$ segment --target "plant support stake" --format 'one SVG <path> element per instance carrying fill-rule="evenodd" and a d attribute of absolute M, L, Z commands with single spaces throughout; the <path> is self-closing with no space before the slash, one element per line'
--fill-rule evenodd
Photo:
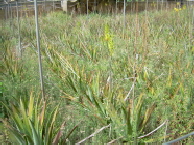
<path fill-rule="evenodd" d="M 124 0 L 123 7 L 124 7 L 123 12 L 123 39 L 125 37 L 125 33 L 126 21 L 126 0 Z"/>
<path fill-rule="evenodd" d="M 17 17 L 18 31 L 18 38 L 19 42 L 18 49 L 18 53 L 19 57 L 22 57 L 22 53 L 21 42 L 20 29 L 20 24 L 19 15 L 18 4 L 18 0 L 16 0 L 16 7 Z"/>
<path fill-rule="evenodd" d="M 124 17 L 123 24 L 124 22 L 124 30 L 123 30 L 125 33 L 126 20 L 126 0 L 124 0 L 124 9 L 123 13 Z"/>
<path fill-rule="evenodd" d="M 38 49 L 38 58 L 39 68 L 40 82 L 41 88 L 42 98 L 44 102 L 45 100 L 44 87 L 43 80 L 42 65 L 41 57 L 40 44 L 40 39 L 39 30 L 38 17 L 38 13 L 37 0 L 34 0 L 35 15 L 36 30 L 37 47 Z"/>
<path fill-rule="evenodd" d="M 172 145 L 174 143 L 184 139 L 190 136 L 194 135 L 194 132 L 192 132 L 188 134 L 181 137 L 168 142 L 161 144 L 164 145 Z"/>

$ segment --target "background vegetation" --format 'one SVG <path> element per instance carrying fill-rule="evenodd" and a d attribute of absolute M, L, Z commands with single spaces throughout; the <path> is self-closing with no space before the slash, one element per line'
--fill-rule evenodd
<path fill-rule="evenodd" d="M 41 46 L 46 102 L 40 99 L 40 91 L 34 17 L 20 18 L 21 31 L 20 33 L 22 44 L 22 56 L 18 55 L 18 41 L 17 20 L 12 20 L 11 25 L 9 20 L 6 21 L 2 28 L 3 73 L 4 99 L 3 101 L 8 119 L 4 120 L 4 124 L 9 131 L 9 134 L 14 134 L 16 140 L 11 137 L 13 142 L 20 142 L 24 144 L 52 144 L 76 143 L 103 127 L 108 127 L 84 142 L 89 143 L 107 143 L 114 140 L 120 143 L 125 142 L 137 144 L 137 143 L 156 142 L 160 143 L 169 140 L 171 140 L 194 130 L 194 73 L 193 8 L 186 8 L 175 10 L 155 11 L 149 12 L 145 11 L 140 13 L 126 15 L 125 24 L 123 15 L 104 15 L 94 14 L 75 16 L 67 15 L 61 12 L 53 12 L 39 18 L 41 41 Z M 165 123 L 165 125 L 152 134 L 142 138 L 140 136 L 147 134 L 163 123 Z M 193 142 L 193 138 L 188 138 L 185 142 Z"/>

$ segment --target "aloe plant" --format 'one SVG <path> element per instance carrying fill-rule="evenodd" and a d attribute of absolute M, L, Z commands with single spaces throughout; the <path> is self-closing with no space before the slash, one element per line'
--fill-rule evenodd
<path fill-rule="evenodd" d="M 71 131 L 64 136 L 62 132 L 66 123 L 67 122 L 62 123 L 61 127 L 56 124 L 57 120 L 58 108 L 60 107 L 56 106 L 51 112 L 46 111 L 48 106 L 46 102 L 44 102 L 38 98 L 35 98 L 32 94 L 29 99 L 29 101 L 25 101 L 21 99 L 20 100 L 15 102 L 8 105 L 4 104 L 9 114 L 9 119 L 3 121 L 5 126 L 6 126 L 16 139 L 19 144 L 25 145 L 29 144 L 34 145 L 45 145 L 52 144 L 56 145 L 59 144 L 63 144 L 77 126 Z"/>
<path fill-rule="evenodd" d="M 143 94 L 140 94 L 135 100 L 131 99 L 128 101 L 124 101 L 124 97 L 121 91 L 117 88 L 111 88 L 109 82 L 102 83 L 100 72 L 95 77 L 93 76 L 90 82 L 86 80 L 81 76 L 77 77 L 70 74 L 67 78 L 68 85 L 70 89 L 74 92 L 74 96 L 69 94 L 66 98 L 67 98 L 75 102 L 80 105 L 91 113 L 91 115 L 95 117 L 101 124 L 106 125 L 110 123 L 112 126 L 114 131 L 111 133 L 115 133 L 119 136 L 123 136 L 125 140 L 130 141 L 134 138 L 136 138 L 144 132 L 146 131 L 146 126 L 149 122 L 154 111 L 156 106 L 155 103 L 150 104 L 146 109 L 144 106 L 144 101 Z"/>
<path fill-rule="evenodd" d="M 46 94 L 49 94 L 49 99 L 52 100 L 46 108 L 43 116 L 49 116 L 44 118 L 51 118 L 49 113 L 55 115 L 56 104 L 59 100 L 62 104 L 62 108 L 58 110 L 59 114 L 65 113 L 69 117 L 65 117 L 67 120 L 72 117 L 74 121 L 83 120 L 85 124 L 81 126 L 79 132 L 74 134 L 74 138 L 69 139 L 71 142 L 87 136 L 93 132 L 96 128 L 110 124 L 110 130 L 105 130 L 90 140 L 92 143 L 109 141 L 115 139 L 121 144 L 123 140 L 129 142 L 138 140 L 149 142 L 160 141 L 168 137 L 173 138 L 192 131 L 193 125 L 193 91 L 193 76 L 194 71 L 192 31 L 193 27 L 193 12 L 189 7 L 184 10 L 177 12 L 173 10 L 145 12 L 135 14 L 126 15 L 126 27 L 121 22 L 124 16 L 120 15 L 113 16 L 101 15 L 76 16 L 72 17 L 59 12 L 51 13 L 46 16 L 40 17 L 41 35 L 41 45 L 45 72 L 44 76 L 45 80 Z M 29 16 L 28 19 L 21 18 L 21 27 L 23 54 L 23 61 L 17 60 L 12 50 L 15 50 L 15 37 L 19 35 L 9 29 L 7 24 L 2 30 L 4 39 L 3 43 L 3 49 L 6 50 L 4 61 L 4 80 L 5 89 L 4 93 L 8 103 L 10 102 L 13 107 L 7 105 L 10 110 L 18 110 L 22 106 L 20 102 L 12 105 L 12 96 L 21 97 L 25 110 L 29 105 L 28 98 L 30 90 L 37 90 L 38 86 L 36 58 L 35 47 L 35 43 L 34 22 Z M 45 125 L 47 121 L 39 122 L 27 118 L 19 124 L 27 124 L 27 129 L 32 131 L 25 132 L 25 136 L 21 135 L 20 131 L 18 137 L 22 139 L 30 134 L 32 139 L 42 140 L 42 137 L 38 137 L 41 133 L 41 129 L 37 130 L 37 124 Z M 55 137 L 51 136 L 55 143 L 61 143 L 61 138 L 66 138 L 62 133 L 64 129 L 54 131 Z M 150 131 L 154 129 L 165 120 L 167 120 L 166 129 L 162 128 L 156 132 L 146 135 Z M 10 118 L 9 126 L 16 129 L 16 133 L 18 133 L 16 123 Z M 42 109 L 37 105 L 39 109 L 35 112 L 40 115 Z M 62 123 L 61 127 L 72 128 Z M 64 116 L 62 115 L 58 118 L 63 120 Z M 138 138 L 141 134 L 145 139 Z M 18 117 L 22 118 L 21 112 Z M 123 32 L 124 28 L 128 30 Z"/>
<path fill-rule="evenodd" d="M 13 53 L 14 50 L 10 48 L 12 47 L 11 44 L 10 45 L 8 41 L 5 41 L 3 45 L 2 46 L 4 53 L 3 58 L 4 56 L 3 60 L 3 64 L 4 74 L 8 76 L 13 80 L 11 81 L 15 81 L 17 77 L 21 82 L 21 78 L 23 74 L 23 66 L 20 59 L 18 59 L 16 54 Z M 21 77 L 18 77 L 19 75 Z"/>

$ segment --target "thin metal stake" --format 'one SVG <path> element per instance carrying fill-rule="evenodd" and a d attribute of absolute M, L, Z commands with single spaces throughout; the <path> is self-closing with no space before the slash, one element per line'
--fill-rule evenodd
<path fill-rule="evenodd" d="M 192 132 L 188 134 L 173 140 L 168 142 L 163 143 L 162 145 L 172 145 L 174 143 L 189 137 L 190 136 L 194 135 L 194 132 Z"/>
<path fill-rule="evenodd" d="M 42 97 L 43 101 L 45 101 L 45 97 L 44 88 L 43 80 L 42 65 L 41 55 L 40 46 L 40 39 L 39 28 L 38 17 L 38 13 L 37 0 L 34 0 L 35 15 L 36 30 L 37 47 L 38 49 L 38 57 L 39 69 L 40 81 L 41 89 Z"/>
<path fill-rule="evenodd" d="M 5 12 L 5 20 L 9 19 L 8 18 L 7 14 L 8 16 L 7 11 L 8 8 L 6 3 Z"/>
<path fill-rule="evenodd" d="M 87 17 L 88 15 L 89 9 L 88 11 L 89 7 L 89 0 L 87 0 L 87 7 L 86 5 L 87 9 Z"/>
<path fill-rule="evenodd" d="M 7 8 L 7 10 L 8 14 L 7 12 L 8 16 L 8 19 L 10 19 L 10 5 L 8 1 Z"/>
<path fill-rule="evenodd" d="M 124 35 L 126 24 L 126 0 L 124 0 L 124 9 L 123 13 L 124 17 L 123 24 L 123 37 Z"/>
<path fill-rule="evenodd" d="M 21 42 L 20 29 L 20 25 L 19 14 L 18 5 L 18 1 L 16 0 L 16 6 L 17 16 L 18 30 L 18 37 L 19 41 L 18 52 L 19 57 L 22 57 L 22 53 Z"/>
<path fill-rule="evenodd" d="M 13 26 L 12 23 L 13 25 L 12 20 L 12 3 L 10 1 L 10 25 L 12 32 L 13 30 Z"/>

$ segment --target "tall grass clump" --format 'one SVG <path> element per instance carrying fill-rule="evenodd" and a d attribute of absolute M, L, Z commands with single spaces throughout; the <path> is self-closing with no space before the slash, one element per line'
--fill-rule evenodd
<path fill-rule="evenodd" d="M 40 24 L 41 46 L 45 86 L 45 92 L 49 102 L 48 113 L 52 114 L 58 103 L 59 105 L 58 112 L 56 118 L 61 125 L 63 121 L 70 122 L 67 126 L 67 130 L 77 127 L 68 138 L 67 142 L 74 143 L 81 141 L 85 138 L 84 143 L 106 143 L 117 142 L 122 143 L 126 142 L 135 144 L 140 143 L 160 142 L 174 139 L 182 135 L 192 132 L 194 128 L 193 123 L 194 116 L 193 112 L 194 106 L 193 94 L 194 90 L 194 63 L 193 52 L 194 45 L 193 40 L 192 9 L 186 8 L 178 12 L 174 10 L 144 12 L 133 14 L 127 14 L 125 20 L 126 25 L 123 25 L 123 15 L 109 16 L 105 15 L 93 14 L 86 16 L 71 16 L 58 12 L 54 12 L 40 18 Z M 28 19 L 22 19 L 21 34 L 22 43 L 26 46 L 23 50 L 23 56 L 22 60 L 13 59 L 14 51 L 10 51 L 17 45 L 13 42 L 11 46 L 4 42 L 6 52 L 4 59 L 5 80 L 6 96 L 14 96 L 14 92 L 19 89 L 22 97 L 24 88 L 26 89 L 26 99 L 32 90 L 38 94 L 38 78 L 37 53 L 33 27 L 35 27 L 30 17 Z M 11 104 L 7 106 L 10 113 L 10 128 L 15 127 L 13 116 L 18 114 L 11 114 Z M 15 35 L 14 32 L 3 30 L 6 39 L 10 39 L 10 35 Z M 13 85 L 13 76 L 26 85 Z M 26 116 L 27 123 L 20 125 L 32 128 L 31 121 Z M 22 107 L 21 102 L 13 109 L 16 110 Z M 193 142 L 192 137 L 181 142 Z M 31 22 L 31 27 L 28 31 L 25 26 Z M 8 91 L 15 86 L 19 87 L 12 92 Z M 52 133 L 53 138 L 59 128 L 53 127 L 57 130 Z M 101 132 L 95 133 L 98 128 L 104 129 Z M 29 136 L 33 136 L 33 132 L 28 132 Z M 78 126 L 76 126 L 79 122 L 83 122 Z M 16 127 L 14 131 L 20 130 Z M 37 132 L 38 135 L 43 132 Z"/>

